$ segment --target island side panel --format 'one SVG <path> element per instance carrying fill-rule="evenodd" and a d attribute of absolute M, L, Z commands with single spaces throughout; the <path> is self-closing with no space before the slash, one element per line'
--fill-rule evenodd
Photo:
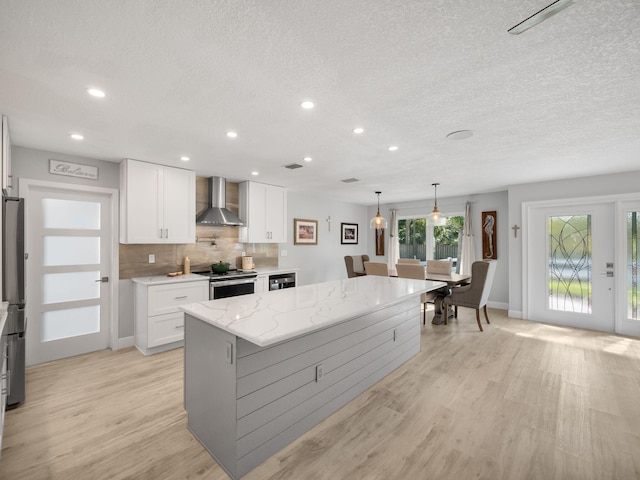
<path fill-rule="evenodd" d="M 184 397 L 185 409 L 188 414 L 188 427 L 190 431 L 232 478 L 238 478 L 236 467 L 236 349 L 236 337 L 218 328 L 185 313 L 184 386 Z M 228 348 L 232 348 L 230 362 L 228 358 Z"/>
<path fill-rule="evenodd" d="M 257 349 L 238 338 L 238 442 L 237 475 L 242 476 L 363 392 L 420 351 L 420 300 L 416 297 L 372 313 L 361 316 L 278 345 Z M 317 364 L 322 364 L 323 378 L 316 382 Z"/>

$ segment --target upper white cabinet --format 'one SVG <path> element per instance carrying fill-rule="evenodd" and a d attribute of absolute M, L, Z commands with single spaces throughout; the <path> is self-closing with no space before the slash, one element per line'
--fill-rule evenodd
<path fill-rule="evenodd" d="M 125 158 L 120 165 L 120 184 L 121 188 L 120 209 L 120 242 L 132 244 L 182 243 L 195 243 L 195 172 L 188 170 L 158 165 Z"/>
<path fill-rule="evenodd" d="M 7 194 L 9 194 L 12 187 L 11 164 L 11 149 L 10 136 L 8 122 L 8 117 L 3 115 L 1 123 L 2 130 L 1 135 L 1 148 L 2 170 L 1 180 L 2 184 L 2 191 Z"/>
<path fill-rule="evenodd" d="M 241 182 L 239 188 L 240 217 L 246 225 L 239 228 L 239 241 L 249 243 L 286 243 L 286 188 L 253 182 Z"/>

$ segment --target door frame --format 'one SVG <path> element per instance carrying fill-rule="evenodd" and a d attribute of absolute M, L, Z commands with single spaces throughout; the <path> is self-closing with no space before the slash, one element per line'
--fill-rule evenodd
<path fill-rule="evenodd" d="M 522 319 L 530 320 L 529 269 L 529 265 L 532 261 L 532 250 L 529 246 L 531 209 L 559 206 L 577 206 L 593 204 L 609 203 L 613 205 L 613 233 L 615 270 L 614 286 L 615 290 L 614 311 L 614 333 L 618 333 L 624 330 L 621 310 L 626 311 L 625 279 L 623 274 L 618 273 L 625 271 L 620 267 L 626 263 L 624 248 L 624 236 L 627 233 L 621 230 L 627 225 L 622 220 L 623 203 L 630 201 L 640 201 L 640 193 L 630 193 L 614 195 L 601 195 L 585 197 L 555 198 L 557 199 L 522 202 L 521 208 L 522 224 Z M 625 309 L 621 309 L 621 305 L 625 305 Z"/>
<path fill-rule="evenodd" d="M 29 195 L 32 189 L 40 187 L 63 192 L 81 192 L 101 194 L 109 197 L 111 212 L 111 219 L 110 223 L 111 233 L 110 245 L 112 262 L 109 274 L 111 280 L 109 284 L 109 290 L 111 301 L 111 306 L 108 320 L 109 332 L 108 347 L 113 350 L 118 349 L 119 329 L 118 321 L 119 315 L 119 287 L 119 205 L 119 190 L 114 188 L 82 185 L 21 178 L 19 178 L 19 196 L 25 199 L 25 212 L 28 211 Z M 29 244 L 30 239 L 29 222 L 25 220 L 25 245 Z M 30 303 L 28 297 L 27 307 Z"/>

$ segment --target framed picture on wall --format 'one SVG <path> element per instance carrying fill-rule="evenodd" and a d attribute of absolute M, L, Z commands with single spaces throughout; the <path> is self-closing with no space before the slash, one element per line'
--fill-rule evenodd
<path fill-rule="evenodd" d="M 485 212 L 482 212 L 482 259 L 497 259 L 497 239 L 496 235 L 497 229 L 497 220 L 496 211 L 489 211 Z"/>
<path fill-rule="evenodd" d="M 348 223 L 341 223 L 341 244 L 358 244 L 358 224 Z"/>
<path fill-rule="evenodd" d="M 318 224 L 317 220 L 298 219 L 294 219 L 294 245 L 317 245 L 318 239 Z"/>

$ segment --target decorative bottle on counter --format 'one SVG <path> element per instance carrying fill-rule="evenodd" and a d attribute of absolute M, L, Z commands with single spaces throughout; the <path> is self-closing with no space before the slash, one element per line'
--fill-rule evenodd
<path fill-rule="evenodd" d="M 188 256 L 184 258 L 184 263 L 183 270 L 185 275 L 191 274 L 190 273 L 190 260 Z"/>

